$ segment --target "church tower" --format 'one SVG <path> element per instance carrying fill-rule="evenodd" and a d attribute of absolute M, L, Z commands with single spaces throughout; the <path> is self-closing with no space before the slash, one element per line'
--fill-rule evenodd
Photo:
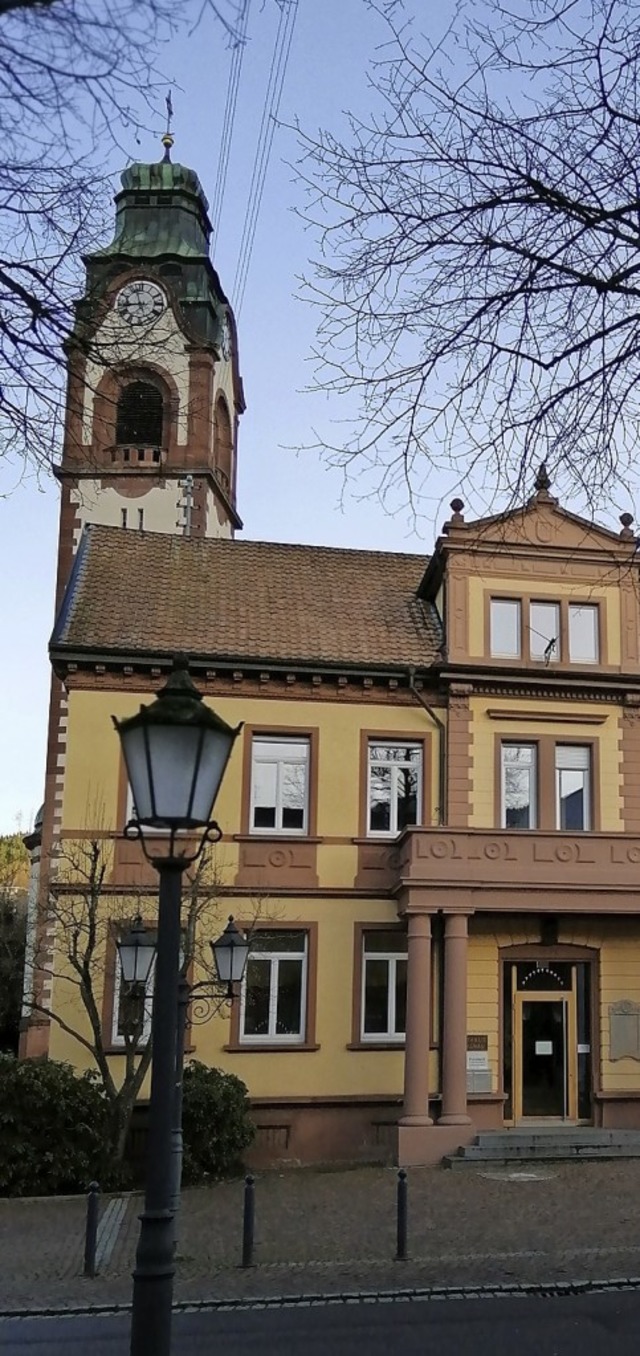
<path fill-rule="evenodd" d="M 134 530 L 183 533 L 195 536 L 230 536 L 241 524 L 236 508 L 237 428 L 244 403 L 233 314 L 211 260 L 208 204 L 196 172 L 170 160 L 172 135 L 165 134 L 165 156 L 159 163 L 131 165 L 121 176 L 113 242 L 85 258 L 87 285 L 68 344 L 68 393 L 62 462 L 55 472 L 62 484 L 58 601 L 68 579 L 72 560 L 85 523 L 97 523 Z"/>
<path fill-rule="evenodd" d="M 170 160 L 173 137 L 166 131 L 164 159 L 154 164 L 136 163 L 124 171 L 116 200 L 115 233 L 110 244 L 85 258 L 86 286 L 67 345 L 68 383 L 63 452 L 56 474 L 62 485 L 56 603 L 58 613 L 84 526 L 95 523 L 131 531 L 175 533 L 201 537 L 231 536 L 242 525 L 236 509 L 237 427 L 244 405 L 234 317 L 209 254 L 211 230 L 206 197 L 194 171 Z M 44 1056 L 48 1052 L 51 981 L 33 967 L 35 954 L 51 959 L 55 928 L 46 914 L 49 883 L 55 874 L 65 782 L 68 701 L 62 682 L 52 673 L 43 813 L 33 843 L 44 866 L 30 907 L 25 975 L 25 1001 L 20 1050 L 23 1056 Z M 41 1005 L 37 1013 L 30 1008 L 32 991 Z"/>

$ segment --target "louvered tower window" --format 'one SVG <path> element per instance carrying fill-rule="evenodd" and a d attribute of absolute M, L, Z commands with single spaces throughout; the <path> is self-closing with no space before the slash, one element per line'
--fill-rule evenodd
<path fill-rule="evenodd" d="M 121 446 L 129 444 L 160 447 L 163 440 L 163 400 L 161 392 L 149 382 L 135 381 L 127 385 L 121 390 L 118 401 L 116 425 L 116 443 Z"/>

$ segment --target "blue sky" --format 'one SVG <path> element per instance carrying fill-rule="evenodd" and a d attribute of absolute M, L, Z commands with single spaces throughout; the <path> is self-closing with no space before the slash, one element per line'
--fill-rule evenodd
<path fill-rule="evenodd" d="M 239 507 L 246 537 L 427 553 L 446 514 L 452 486 L 433 476 L 423 503 L 419 532 L 402 511 L 391 517 L 357 480 L 345 489 L 340 471 L 330 469 L 317 451 L 303 451 L 319 439 L 334 445 L 341 443 L 346 411 L 334 398 L 304 393 L 312 377 L 311 353 L 317 318 L 311 303 L 298 299 L 300 275 L 310 273 L 316 241 L 296 212 L 305 204 L 299 176 L 291 166 L 297 155 L 296 135 L 286 126 L 297 121 L 310 132 L 323 125 L 338 135 L 345 130 L 349 112 L 366 116 L 376 104 L 370 84 L 370 66 L 387 34 L 381 19 L 361 0 L 301 0 L 280 110 L 282 125 L 276 131 L 239 328 L 240 360 L 248 408 L 241 422 L 239 452 Z M 49 680 L 47 641 L 51 630 L 57 535 L 58 493 L 54 480 L 18 479 L 16 472 L 0 463 L 0 612 L 5 648 L 0 677 L 0 833 L 29 825 L 42 798 Z M 176 141 L 173 158 L 194 167 L 212 198 L 231 55 L 222 28 L 208 15 L 194 33 L 175 40 L 159 59 L 172 84 Z M 231 299 L 239 245 L 279 11 L 277 0 L 253 0 L 220 234 L 213 259 Z M 164 117 L 164 88 L 158 92 L 157 134 L 131 135 L 123 153 L 110 154 L 114 193 L 126 159 L 159 159 Z M 443 26 L 454 0 L 446 0 L 433 13 L 419 0 L 405 0 L 404 14 L 419 16 L 420 25 Z M 480 499 L 470 509 L 482 512 Z"/>
<path fill-rule="evenodd" d="M 247 537 L 397 550 L 430 550 L 431 530 L 427 520 L 422 543 L 402 516 L 391 519 L 374 499 L 362 499 L 358 486 L 344 496 L 341 473 L 326 468 L 317 452 L 291 450 L 314 443 L 314 428 L 335 444 L 343 414 L 325 398 L 303 394 L 311 376 L 309 359 L 316 319 L 311 305 L 296 299 L 299 275 L 308 270 L 315 242 L 293 209 L 302 205 L 301 187 L 288 163 L 296 156 L 296 137 L 282 126 L 276 132 L 239 328 L 240 357 L 248 408 L 241 422 L 239 504 Z M 7 466 L 0 468 L 0 606 L 5 649 L 0 678 L 0 833 L 28 827 L 42 798 L 49 680 L 47 643 L 51 628 L 57 536 L 58 492 L 54 480 L 23 479 Z M 298 119 L 308 130 L 324 124 L 339 132 L 348 110 L 367 113 L 372 103 L 367 66 L 383 36 L 383 25 L 361 0 L 301 0 L 280 110 L 283 124 Z M 210 198 L 213 192 L 230 59 L 222 29 L 207 17 L 192 36 L 184 35 L 161 55 L 161 64 L 173 82 L 176 142 L 173 157 L 196 169 Z M 253 0 L 221 229 L 213 256 L 224 287 L 231 291 L 279 10 L 275 0 Z M 127 148 L 132 159 L 159 159 L 159 142 L 151 133 Z M 115 189 L 126 158 L 114 152 L 110 159 Z M 163 130 L 164 91 L 158 95 L 158 134 Z"/>

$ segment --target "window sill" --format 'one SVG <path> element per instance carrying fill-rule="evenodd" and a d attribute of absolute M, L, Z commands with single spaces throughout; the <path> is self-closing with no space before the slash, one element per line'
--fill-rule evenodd
<path fill-rule="evenodd" d="M 368 1050 L 373 1051 L 392 1050 L 404 1052 L 405 1048 L 405 1041 L 389 1040 L 382 1039 L 378 1041 L 361 1041 L 351 1042 L 347 1044 L 346 1049 L 350 1051 L 361 1051 Z"/>
<path fill-rule="evenodd" d="M 257 830 L 250 833 L 232 834 L 233 841 L 250 843 L 264 841 L 299 843 L 307 843 L 316 844 L 324 841 L 321 837 L 300 833 L 300 834 L 280 832 L 273 830 Z"/>
<path fill-rule="evenodd" d="M 405 830 L 394 833 L 384 833 L 374 834 L 363 837 L 352 837 L 351 842 L 357 845 L 378 845 L 395 844 Z M 422 826 L 418 826 L 411 825 L 406 828 L 408 829 Z"/>
<path fill-rule="evenodd" d="M 404 1052 L 407 1044 L 404 1040 L 400 1041 L 385 1040 L 375 1041 L 371 1041 L 361 1041 L 349 1042 L 345 1048 L 350 1051 L 358 1051 L 369 1050 L 373 1051 L 390 1050 L 394 1050 Z M 439 1050 L 439 1045 L 431 1042 L 429 1046 L 429 1051 L 431 1052 Z"/>
<path fill-rule="evenodd" d="M 229 1043 L 223 1046 L 224 1052 L 253 1054 L 260 1053 L 286 1053 L 315 1052 L 321 1048 L 319 1044 L 313 1043 L 284 1043 L 270 1042 L 258 1043 L 244 1042 L 240 1043 Z"/>
<path fill-rule="evenodd" d="M 104 1053 L 108 1056 L 125 1056 L 127 1052 L 124 1044 L 114 1044 L 104 1045 Z M 135 1047 L 134 1054 L 139 1055 L 143 1055 L 146 1049 L 146 1044 L 141 1043 Z"/>

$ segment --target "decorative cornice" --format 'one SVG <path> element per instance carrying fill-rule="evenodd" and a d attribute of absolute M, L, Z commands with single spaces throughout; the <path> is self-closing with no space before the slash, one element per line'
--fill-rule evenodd
<path fill-rule="evenodd" d="M 608 672 L 606 676 L 594 676 L 593 680 L 585 679 L 583 675 L 555 674 L 548 679 L 541 680 L 540 675 L 530 676 L 524 672 L 520 675 L 510 670 L 503 676 L 495 672 L 484 673 L 475 669 L 470 673 L 457 666 L 455 670 L 439 673 L 439 680 L 451 689 L 465 683 L 472 683 L 474 695 L 521 698 L 544 701 L 548 700 L 633 703 L 635 696 L 640 702 L 640 675 Z"/>

